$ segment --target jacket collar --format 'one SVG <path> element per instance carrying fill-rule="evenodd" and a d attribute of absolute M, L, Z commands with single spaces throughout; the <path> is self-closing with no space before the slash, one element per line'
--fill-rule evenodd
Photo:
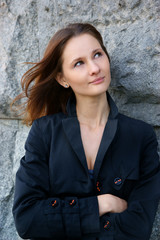
<path fill-rule="evenodd" d="M 74 94 L 69 98 L 69 99 L 67 103 L 67 108 L 66 106 L 68 116 L 71 117 L 77 117 L 76 110 L 76 100 Z M 117 117 L 118 113 L 118 109 L 116 105 L 108 92 L 106 92 L 107 96 L 108 104 L 109 102 L 110 110 L 109 119 L 115 119 Z"/>
<path fill-rule="evenodd" d="M 76 154 L 81 163 L 85 170 L 87 175 L 88 175 L 88 170 L 87 163 L 81 138 L 80 128 L 78 118 L 77 120 L 76 107 L 76 100 L 74 96 L 72 96 L 69 100 L 67 105 L 67 109 L 68 117 L 62 120 L 63 128 L 66 136 L 73 150 Z M 94 174 L 95 178 L 97 178 L 103 161 L 105 155 L 110 145 L 113 140 L 117 130 L 117 125 L 118 121 L 117 118 L 118 114 L 118 110 L 114 102 L 108 92 L 107 91 L 107 96 L 108 102 L 110 106 L 110 112 L 108 120 L 106 125 L 104 131 L 102 138 L 97 155 L 95 162 L 94 169 Z"/>

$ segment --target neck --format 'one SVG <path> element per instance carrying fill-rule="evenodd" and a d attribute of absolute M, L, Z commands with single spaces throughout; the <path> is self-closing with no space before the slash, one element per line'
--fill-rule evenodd
<path fill-rule="evenodd" d="M 77 116 L 80 123 L 80 124 L 84 124 L 87 125 L 92 128 L 96 128 L 100 126 L 105 125 L 107 121 L 110 109 L 109 106 L 106 95 L 106 93 L 104 93 L 100 95 L 95 97 L 84 97 L 76 96 L 77 104 L 76 103 Z"/>

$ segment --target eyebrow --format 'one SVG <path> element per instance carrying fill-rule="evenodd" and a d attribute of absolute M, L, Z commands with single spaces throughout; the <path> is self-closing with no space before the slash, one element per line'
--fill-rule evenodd
<path fill-rule="evenodd" d="M 70 63 L 73 64 L 75 62 L 79 61 L 84 57 L 80 57 L 75 59 Z M 104 50 L 102 48 L 99 48 L 95 49 L 90 53 L 93 54 L 98 51 L 100 50 Z"/>

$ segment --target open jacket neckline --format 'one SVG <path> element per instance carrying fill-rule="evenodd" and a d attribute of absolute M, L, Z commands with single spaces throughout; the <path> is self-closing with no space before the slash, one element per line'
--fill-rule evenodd
<path fill-rule="evenodd" d="M 63 129 L 70 144 L 73 150 L 76 154 L 86 172 L 87 175 L 88 173 L 88 169 L 87 162 L 82 142 L 79 123 L 76 112 L 76 101 L 74 96 L 73 96 L 68 100 L 67 107 L 68 118 L 62 120 L 63 128 Z M 118 118 L 117 120 L 118 112 L 118 108 L 107 91 L 107 99 L 110 107 L 110 111 L 107 123 L 106 123 L 102 137 L 96 157 L 94 165 L 94 178 L 97 179 L 100 170 L 105 154 L 107 151 L 115 136 L 117 130 Z"/>

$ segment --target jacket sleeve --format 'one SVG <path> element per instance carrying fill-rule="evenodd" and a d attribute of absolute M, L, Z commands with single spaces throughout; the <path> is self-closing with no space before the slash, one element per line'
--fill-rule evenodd
<path fill-rule="evenodd" d="M 149 240 L 151 234 L 152 228 L 153 223 L 157 209 L 160 196 L 160 187 L 159 182 L 160 178 L 160 174 L 159 157 L 157 151 L 157 142 L 155 134 L 151 126 L 147 126 L 147 131 L 145 131 L 145 137 L 143 138 L 143 142 L 141 158 L 140 167 L 140 178 L 135 185 L 135 186 L 129 197 L 128 202 L 128 206 L 127 210 L 121 213 L 114 213 L 106 214 L 104 217 L 112 223 L 114 230 L 115 236 L 114 240 L 126 240 L 131 239 L 142 240 Z"/>
<path fill-rule="evenodd" d="M 78 199 L 77 196 L 60 198 L 50 196 L 49 175 L 49 171 L 47 162 L 48 156 L 48 151 L 37 120 L 33 124 L 26 142 L 25 147 L 26 151 L 25 155 L 21 160 L 20 167 L 16 175 L 15 198 L 14 196 L 13 214 L 17 231 L 21 237 L 25 239 L 28 238 L 76 239 L 80 239 L 83 234 L 93 234 L 100 231 L 98 202 L 96 196 Z"/>

